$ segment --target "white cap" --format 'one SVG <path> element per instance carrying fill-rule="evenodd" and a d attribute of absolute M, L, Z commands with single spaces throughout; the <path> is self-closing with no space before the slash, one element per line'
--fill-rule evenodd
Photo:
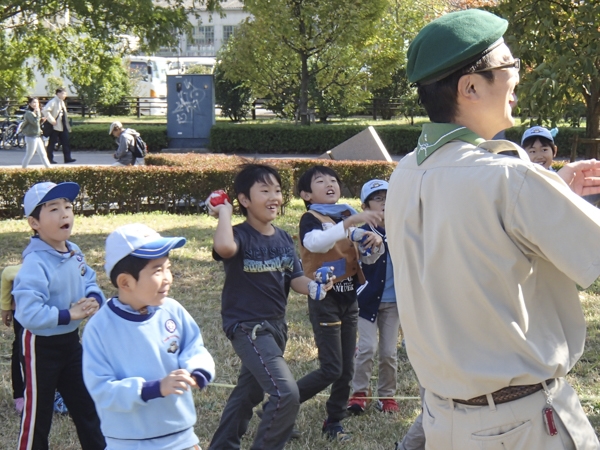
<path fill-rule="evenodd" d="M 27 191 L 24 197 L 24 208 L 25 216 L 28 217 L 38 205 L 43 204 L 56 199 L 65 198 L 72 202 L 74 201 L 78 194 L 80 189 L 79 184 L 72 182 L 65 182 L 57 184 L 50 182 L 42 182 L 34 185 Z"/>
<path fill-rule="evenodd" d="M 168 254 L 170 250 L 181 247 L 186 243 L 186 239 L 182 237 L 162 237 L 159 233 L 145 225 L 137 223 L 121 226 L 107 236 L 105 248 L 106 256 L 105 270 L 109 278 L 114 267 L 117 263 L 127 256 L 130 255 L 145 259 L 158 259 Z"/>
<path fill-rule="evenodd" d="M 365 203 L 365 201 L 372 193 L 383 190 L 388 190 L 388 182 L 383 180 L 375 179 L 371 180 L 364 184 L 361 190 L 361 194 L 360 198 L 362 203 Z"/>
<path fill-rule="evenodd" d="M 112 134 L 115 128 L 123 128 L 123 127 L 120 121 L 113 121 L 115 122 L 111 123 L 109 131 L 109 135 L 113 135 Z"/>
<path fill-rule="evenodd" d="M 525 131 L 522 137 L 521 142 L 521 146 L 523 145 L 524 141 L 530 137 L 535 136 L 543 137 L 554 143 L 554 137 L 552 131 L 540 126 L 535 126 Z"/>

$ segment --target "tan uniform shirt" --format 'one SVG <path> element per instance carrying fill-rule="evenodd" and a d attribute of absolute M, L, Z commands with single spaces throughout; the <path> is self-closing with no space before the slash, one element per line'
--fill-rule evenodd
<path fill-rule="evenodd" d="M 600 211 L 573 193 L 557 174 L 515 157 L 495 154 L 457 140 L 445 144 L 418 166 L 414 151 L 399 163 L 390 180 L 385 218 L 389 249 L 393 261 L 397 300 L 409 358 L 422 385 L 436 394 L 449 398 L 466 399 L 492 392 L 510 385 L 534 384 L 546 379 L 566 375 L 583 353 L 586 326 L 575 283 L 587 288 L 600 274 Z M 490 148 L 521 149 L 506 141 L 489 141 L 480 145 Z"/>

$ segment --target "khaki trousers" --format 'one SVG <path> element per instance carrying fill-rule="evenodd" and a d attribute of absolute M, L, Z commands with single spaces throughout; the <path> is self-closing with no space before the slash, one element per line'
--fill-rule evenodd
<path fill-rule="evenodd" d="M 374 323 L 359 316 L 358 323 L 358 332 L 359 336 L 355 362 L 354 376 L 352 382 L 353 392 L 368 393 L 376 349 L 379 349 L 378 378 L 377 396 L 382 397 L 391 397 L 395 395 L 396 391 L 397 365 L 397 349 L 399 328 L 400 324 L 397 306 L 395 302 L 380 303 L 377 319 Z"/>
<path fill-rule="evenodd" d="M 575 390 L 561 377 L 549 386 L 558 434 L 554 436 L 548 435 L 543 419 L 542 410 L 548 405 L 543 390 L 511 402 L 489 406 L 470 406 L 456 403 L 449 399 L 440 397 L 426 389 L 423 407 L 423 423 L 426 439 L 426 450 L 590 450 L 600 450 L 600 444 L 582 408 Z"/>

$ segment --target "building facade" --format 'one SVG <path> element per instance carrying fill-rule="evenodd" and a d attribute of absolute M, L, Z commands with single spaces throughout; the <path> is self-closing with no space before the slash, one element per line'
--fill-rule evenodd
<path fill-rule="evenodd" d="M 211 13 L 205 10 L 199 12 L 199 18 L 191 16 L 190 21 L 194 26 L 192 36 L 180 36 L 178 48 L 164 48 L 157 52 L 157 56 L 172 57 L 215 57 L 219 50 L 233 34 L 235 30 L 250 14 L 243 9 L 243 3 L 238 0 L 221 0 L 221 5 L 223 12 L 223 18 L 217 13 Z"/>

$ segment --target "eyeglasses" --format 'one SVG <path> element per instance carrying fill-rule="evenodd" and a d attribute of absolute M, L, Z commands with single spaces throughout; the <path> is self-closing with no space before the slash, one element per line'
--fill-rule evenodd
<path fill-rule="evenodd" d="M 513 68 L 519 70 L 521 65 L 520 63 L 520 59 L 519 58 L 515 58 L 512 62 L 497 66 L 489 67 L 471 72 L 472 73 L 479 73 L 491 71 L 501 69 L 508 69 Z"/>

